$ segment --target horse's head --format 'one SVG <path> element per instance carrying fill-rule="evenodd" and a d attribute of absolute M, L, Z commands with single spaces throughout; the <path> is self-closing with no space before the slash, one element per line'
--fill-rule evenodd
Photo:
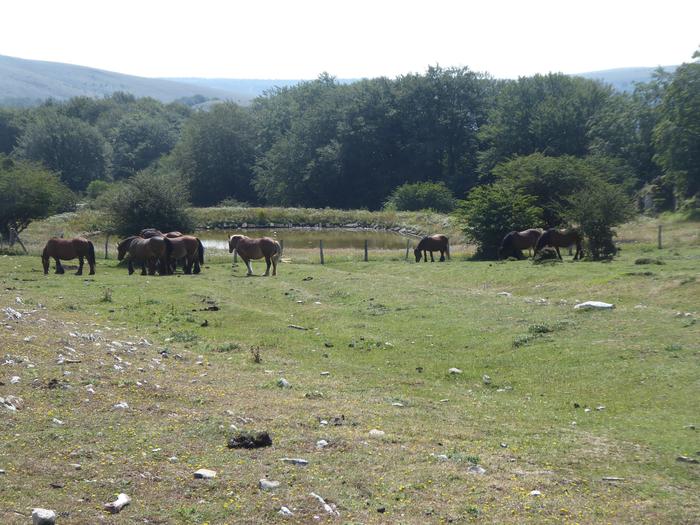
<path fill-rule="evenodd" d="M 133 237 L 129 237 L 119 242 L 117 246 L 118 260 L 121 261 L 124 257 L 133 239 Z"/>
<path fill-rule="evenodd" d="M 234 249 L 235 250 L 237 246 L 239 241 L 245 236 L 241 235 L 231 235 L 229 239 L 229 253 L 232 253 Z"/>
<path fill-rule="evenodd" d="M 414 251 L 416 262 L 420 262 L 421 258 L 421 251 L 417 248 L 415 248 Z"/>

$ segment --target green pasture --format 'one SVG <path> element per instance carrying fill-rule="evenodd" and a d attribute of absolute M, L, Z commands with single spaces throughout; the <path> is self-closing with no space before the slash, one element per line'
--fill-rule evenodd
<path fill-rule="evenodd" d="M 310 522 L 359 523 L 697 523 L 700 512 L 700 465 L 676 459 L 700 460 L 700 325 L 700 249 L 696 224 L 681 225 L 667 248 L 656 250 L 653 223 L 621 228 L 628 240 L 643 229 L 643 240 L 625 244 L 620 257 L 611 263 L 569 262 L 534 266 L 530 261 L 474 262 L 459 254 L 447 263 L 406 263 L 403 252 L 378 254 L 366 264 L 346 254 L 330 255 L 322 267 L 311 254 L 287 253 L 276 278 L 245 277 L 245 267 L 222 255 L 209 258 L 201 275 L 131 276 L 113 260 L 99 259 L 96 276 L 43 275 L 38 256 L 0 256 L 0 306 L 23 313 L 21 320 L 4 319 L 0 333 L 0 397 L 19 396 L 25 405 L 15 413 L 0 407 L 0 523 L 24 524 L 33 506 L 57 510 L 60 523 L 306 523 Z M 232 424 L 240 430 L 269 430 L 274 446 L 252 450 L 227 449 Z M 114 517 L 102 509 L 122 491 L 132 497 L 132 504 Z M 616 304 L 611 311 L 576 311 L 573 305 L 590 299 Z M 202 467 L 217 471 L 215 480 L 195 480 L 192 473 Z M 336 506 L 339 516 L 328 515 L 311 491 Z M 261 478 L 282 482 L 270 493 L 257 488 Z M 284 457 L 307 459 L 307 467 L 283 463 Z M 281 505 L 292 509 L 293 517 L 278 515 Z M 469 471 L 476 464 L 487 470 L 483 475 Z M 383 437 L 370 437 L 372 428 L 386 432 Z M 325 449 L 315 447 L 320 438 L 329 441 Z M 634 264 L 641 257 L 653 259 L 649 264 Z M 276 386 L 284 377 L 292 388 Z M 123 400 L 129 409 L 113 408 Z"/>

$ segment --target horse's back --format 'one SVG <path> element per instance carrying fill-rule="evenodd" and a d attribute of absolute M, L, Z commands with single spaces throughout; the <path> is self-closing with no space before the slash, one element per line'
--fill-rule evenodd
<path fill-rule="evenodd" d="M 274 239 L 269 237 L 253 238 L 244 237 L 244 238 L 239 239 L 236 249 L 237 251 L 242 257 L 250 259 L 259 259 L 265 257 L 270 257 L 278 253 L 280 246 L 278 242 Z"/>
<path fill-rule="evenodd" d="M 444 250 L 449 243 L 448 237 L 442 234 L 436 234 L 428 236 L 422 238 L 417 248 L 419 250 Z"/>

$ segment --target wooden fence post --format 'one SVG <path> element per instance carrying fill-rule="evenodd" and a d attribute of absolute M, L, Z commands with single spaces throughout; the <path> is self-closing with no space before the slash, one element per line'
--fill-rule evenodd
<path fill-rule="evenodd" d="M 658 226 L 658 249 L 662 249 L 662 226 L 660 223 Z"/>
<path fill-rule="evenodd" d="M 280 239 L 280 258 L 284 250 L 284 240 L 282 239 Z"/>
<path fill-rule="evenodd" d="M 407 239 L 406 243 L 406 247 L 405 260 L 408 260 L 410 244 L 410 239 Z"/>
<path fill-rule="evenodd" d="M 110 234 L 107 234 L 106 236 L 104 250 L 104 259 L 107 260 L 108 258 L 108 252 L 109 240 Z"/>
<path fill-rule="evenodd" d="M 369 240 L 365 239 L 364 244 L 364 261 L 367 262 L 368 262 L 368 241 Z"/>
<path fill-rule="evenodd" d="M 322 240 L 319 241 L 320 255 L 320 262 L 323 266 L 324 262 L 323 243 L 323 241 Z"/>

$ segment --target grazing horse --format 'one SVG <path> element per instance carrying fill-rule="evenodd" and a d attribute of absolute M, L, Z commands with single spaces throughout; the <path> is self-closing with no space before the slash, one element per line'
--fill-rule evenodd
<path fill-rule="evenodd" d="M 423 237 L 414 251 L 416 262 L 420 262 L 421 258 L 421 252 L 425 262 L 427 262 L 427 252 L 430 252 L 431 262 L 434 262 L 433 251 L 440 251 L 440 262 L 445 262 L 445 253 L 449 259 L 450 258 L 449 247 L 449 239 L 445 235 L 439 234 L 435 234 L 435 235 Z"/>
<path fill-rule="evenodd" d="M 171 258 L 169 269 L 172 273 L 176 269 L 177 261 L 183 261 L 183 269 L 185 274 L 199 274 L 201 270 L 200 264 L 204 264 L 204 248 L 201 242 L 197 237 L 184 235 L 180 234 L 180 236 L 169 238 L 172 249 L 170 256 Z"/>
<path fill-rule="evenodd" d="M 582 238 L 581 233 L 574 229 L 567 230 L 547 229 L 540 237 L 537 242 L 535 249 L 535 255 L 545 246 L 549 246 L 555 248 L 558 258 L 562 260 L 559 250 L 560 247 L 568 247 L 572 245 L 576 245 L 576 251 L 573 260 L 581 259 L 583 257 L 582 244 Z"/>
<path fill-rule="evenodd" d="M 521 250 L 526 249 L 530 250 L 535 248 L 538 240 L 544 230 L 539 229 L 529 229 L 522 231 L 513 231 L 507 234 L 504 238 L 499 249 L 499 258 L 513 256 L 519 259 L 525 258 Z"/>
<path fill-rule="evenodd" d="M 94 246 L 92 242 L 81 237 L 71 239 L 53 238 L 47 241 L 42 253 L 42 261 L 44 274 L 48 274 L 50 258 L 53 257 L 56 263 L 56 274 L 62 274 L 65 272 L 59 260 L 69 260 L 79 258 L 79 268 L 75 275 L 82 275 L 84 263 L 84 258 L 86 258 L 90 267 L 90 275 L 95 275 L 95 257 Z"/>
<path fill-rule="evenodd" d="M 160 275 L 167 274 L 170 254 L 172 250 L 171 240 L 167 238 L 158 236 L 145 239 L 139 236 L 132 236 L 120 241 L 117 247 L 118 255 L 118 260 L 123 260 L 126 255 L 129 254 L 128 267 L 130 276 L 134 271 L 133 263 L 136 262 L 140 265 L 142 270 L 141 274 L 146 276 L 146 265 L 148 265 L 148 272 L 151 276 L 155 274 L 157 263 Z"/>
<path fill-rule="evenodd" d="M 158 236 L 162 237 L 173 238 L 184 236 L 181 232 L 177 231 L 167 232 L 169 233 L 164 233 L 159 230 L 155 228 L 145 228 L 138 234 L 145 239 Z"/>
<path fill-rule="evenodd" d="M 267 265 L 265 276 L 269 275 L 271 263 L 273 268 L 272 276 L 276 276 L 276 268 L 281 252 L 281 245 L 275 240 L 268 237 L 257 238 L 253 239 L 243 235 L 232 235 L 229 239 L 229 253 L 235 251 L 242 258 L 248 269 L 247 276 L 253 275 L 252 268 L 250 262 L 251 259 L 259 259 L 264 257 Z"/>

